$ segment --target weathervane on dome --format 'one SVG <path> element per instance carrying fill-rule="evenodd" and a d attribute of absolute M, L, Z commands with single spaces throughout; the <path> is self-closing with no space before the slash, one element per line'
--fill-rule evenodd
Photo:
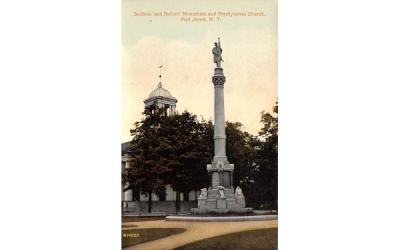
<path fill-rule="evenodd" d="M 159 67 L 160 72 L 159 77 L 160 80 L 158 86 L 160 89 L 162 87 L 162 83 L 161 79 L 162 77 L 161 70 L 163 66 L 161 64 Z"/>

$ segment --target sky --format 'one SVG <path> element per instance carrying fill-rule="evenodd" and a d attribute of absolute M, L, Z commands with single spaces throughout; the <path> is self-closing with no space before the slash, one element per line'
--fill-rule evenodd
<path fill-rule="evenodd" d="M 191 0 L 174 0 L 170 1 L 154 0 L 150 1 L 142 0 L 122 0 L 122 46 L 121 50 L 122 66 L 121 78 L 122 112 L 121 141 L 125 142 L 131 139 L 130 130 L 135 122 L 143 119 L 144 100 L 158 85 L 159 66 L 163 64 L 162 79 L 162 85 L 178 100 L 177 110 L 181 112 L 186 110 L 206 119 L 213 119 L 213 86 L 211 79 L 215 65 L 211 51 L 214 43 L 220 36 L 221 42 L 224 73 L 226 78 L 224 89 L 225 97 L 225 120 L 233 122 L 238 121 L 244 125 L 244 130 L 256 136 L 261 127 L 260 118 L 261 111 L 271 112 L 277 97 L 277 4 L 275 0 L 256 0 L 252 1 L 244 0 L 205 0 L 201 1 Z M 263 12 L 265 16 L 225 17 L 220 17 L 219 21 L 209 22 L 182 22 L 180 16 L 135 16 L 135 12 L 165 12 L 173 12 L 233 12 Z"/>

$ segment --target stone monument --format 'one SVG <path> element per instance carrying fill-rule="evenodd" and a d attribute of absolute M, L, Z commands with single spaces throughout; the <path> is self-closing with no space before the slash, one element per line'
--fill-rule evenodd
<path fill-rule="evenodd" d="M 216 65 L 212 79 L 214 87 L 214 155 L 212 163 L 207 165 L 207 170 L 209 174 L 209 189 L 203 188 L 199 197 L 198 198 L 198 208 L 193 208 L 191 213 L 198 214 L 202 214 L 217 213 L 221 214 L 230 213 L 247 213 L 252 212 L 252 208 L 245 208 L 245 201 L 241 188 L 237 187 L 235 192 L 233 185 L 233 177 L 234 165 L 229 163 L 226 154 L 226 139 L 225 128 L 224 105 L 224 89 L 225 77 L 221 65 L 222 55 L 220 40 L 218 37 L 218 43 L 216 42 L 212 51 Z"/>

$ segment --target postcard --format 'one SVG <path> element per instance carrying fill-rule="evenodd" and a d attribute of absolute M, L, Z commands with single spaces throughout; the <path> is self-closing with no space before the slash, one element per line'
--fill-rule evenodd
<path fill-rule="evenodd" d="M 121 235 L 122 249 L 278 249 L 278 114 L 277 81 L 277 1 L 273 0 L 214 0 L 197 1 L 193 0 L 122 0 L 121 19 L 122 30 L 121 47 L 122 120 L 121 135 L 121 210 L 122 222 Z"/>

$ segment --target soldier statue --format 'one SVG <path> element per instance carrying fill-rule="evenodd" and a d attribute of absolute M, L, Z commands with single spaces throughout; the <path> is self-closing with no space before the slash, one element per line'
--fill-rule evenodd
<path fill-rule="evenodd" d="M 223 61 L 221 54 L 222 54 L 222 50 L 220 42 L 220 38 L 218 38 L 218 44 L 217 42 L 213 43 L 215 44 L 215 46 L 212 50 L 212 51 L 214 58 L 214 63 L 216 63 L 216 65 L 219 69 L 221 66 L 221 61 Z"/>

